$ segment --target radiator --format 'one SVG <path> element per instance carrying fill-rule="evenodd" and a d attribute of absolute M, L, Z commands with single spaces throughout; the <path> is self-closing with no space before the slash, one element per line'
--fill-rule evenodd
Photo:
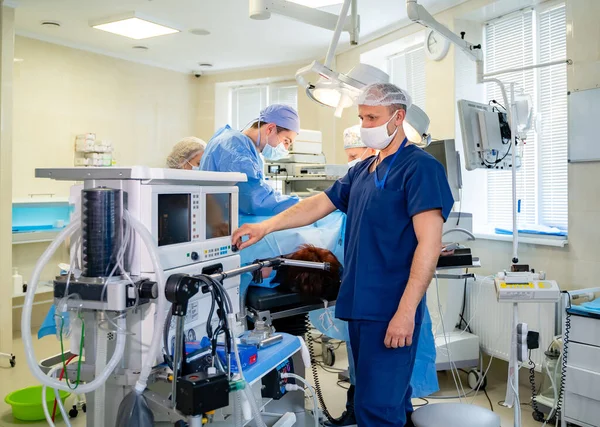
<path fill-rule="evenodd" d="M 485 279 L 478 277 L 476 281 L 470 281 L 467 290 L 467 306 L 465 320 L 470 322 L 470 326 L 474 334 L 479 336 L 481 349 L 486 353 L 502 360 L 509 361 L 510 354 L 511 331 L 513 315 L 513 303 L 497 303 L 494 281 L 490 278 Z M 541 369 L 544 353 L 556 335 L 560 334 L 556 325 L 556 311 L 557 305 L 553 303 L 521 303 L 519 307 L 519 321 L 528 325 L 529 330 L 540 332 L 540 348 L 531 352 L 531 357 L 538 371 Z"/>

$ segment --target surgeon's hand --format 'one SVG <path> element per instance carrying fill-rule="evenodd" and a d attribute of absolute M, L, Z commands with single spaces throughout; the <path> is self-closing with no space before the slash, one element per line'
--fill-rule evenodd
<path fill-rule="evenodd" d="M 402 311 L 398 310 L 390 322 L 385 337 L 384 343 L 387 348 L 398 348 L 412 345 L 412 340 L 415 324 L 415 312 L 411 313 L 407 311 Z"/>
<path fill-rule="evenodd" d="M 261 240 L 268 233 L 268 229 L 264 223 L 258 223 L 256 224 L 244 224 L 233 233 L 232 238 L 232 244 L 237 246 L 238 250 L 241 250 L 254 244 Z M 242 241 L 242 237 L 246 236 L 249 238 L 245 241 Z"/>

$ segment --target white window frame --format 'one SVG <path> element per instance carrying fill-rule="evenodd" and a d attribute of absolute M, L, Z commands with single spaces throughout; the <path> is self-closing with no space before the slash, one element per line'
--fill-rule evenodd
<path fill-rule="evenodd" d="M 533 39 L 535 42 L 533 55 L 535 64 L 540 62 L 540 45 L 539 41 L 540 29 L 539 15 L 562 4 L 564 5 L 564 1 L 558 0 L 547 2 L 529 10 L 533 11 L 532 20 Z M 536 195 L 535 208 L 535 216 L 537 223 L 541 223 L 542 217 L 541 209 L 542 203 L 542 187 L 541 183 L 542 177 L 542 168 L 540 167 L 542 146 L 540 137 L 536 134 L 535 148 L 536 156 L 534 160 L 534 165 L 536 174 L 535 179 L 535 191 Z M 561 247 L 563 247 L 568 244 L 568 240 L 567 236 L 540 236 L 519 234 L 519 240 L 524 243 Z M 507 235 L 500 235 L 493 232 L 495 224 L 488 224 L 484 226 L 486 231 L 482 231 L 482 221 L 475 220 L 476 234 L 476 238 L 505 241 L 511 241 L 513 236 Z M 541 108 L 540 71 L 538 68 L 533 74 L 535 93 L 531 96 L 535 96 L 534 103 L 539 112 Z M 491 23 L 496 22 L 500 19 L 505 19 L 509 16 L 506 16 L 489 21 Z M 485 26 L 483 30 L 484 50 L 485 53 Z M 486 182 L 485 186 L 486 192 L 489 186 Z M 486 171 L 487 175 L 495 171 Z M 568 198 L 567 203 L 566 209 L 568 209 Z M 486 202 L 486 213 L 488 207 Z M 518 13 L 522 13 L 525 11 L 519 11 Z M 488 222 L 487 218 L 483 221 Z"/>
<path fill-rule="evenodd" d="M 290 88 L 292 87 L 297 89 L 295 82 L 289 81 L 284 82 L 266 83 L 235 84 L 229 85 L 228 96 L 228 122 L 234 129 L 241 130 L 245 126 L 249 124 L 247 120 L 244 124 L 240 122 L 234 123 L 237 118 L 236 118 L 233 110 L 237 102 L 236 100 L 237 92 L 241 89 L 251 89 L 253 88 L 265 90 L 265 99 L 257 109 L 256 116 L 258 116 L 260 110 L 275 102 L 272 100 L 274 96 L 273 93 L 276 89 L 283 88 Z M 296 92 L 296 104 L 291 106 L 298 110 L 298 97 Z"/>
<path fill-rule="evenodd" d="M 394 61 L 400 57 L 404 58 L 406 63 L 407 54 L 408 55 L 422 49 L 422 53 L 424 61 L 424 68 L 426 59 L 425 48 L 424 43 L 420 43 L 409 46 L 401 51 L 387 57 L 387 59 L 389 72 L 391 83 L 395 84 L 403 89 L 407 90 L 411 96 L 414 103 L 416 98 L 414 88 L 408 87 L 408 78 L 406 83 L 400 84 L 394 80 Z M 424 90 L 422 94 L 423 102 L 421 102 L 422 105 L 417 104 L 421 109 L 425 110 L 426 106 L 426 90 Z M 425 73 L 425 68 L 424 70 L 423 68 L 423 73 Z M 425 74 L 423 76 L 425 79 Z"/>

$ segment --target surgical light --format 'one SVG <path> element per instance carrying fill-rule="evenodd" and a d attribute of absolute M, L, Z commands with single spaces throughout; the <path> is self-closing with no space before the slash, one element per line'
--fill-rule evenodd
<path fill-rule="evenodd" d="M 135 12 L 125 14 L 97 21 L 90 22 L 90 26 L 97 29 L 137 40 L 177 33 L 179 30 L 153 22 L 149 19 L 142 17 Z"/>
<path fill-rule="evenodd" d="M 427 133 L 430 122 L 430 120 L 426 113 L 420 108 L 413 104 L 408 109 L 403 124 L 403 129 L 408 140 L 422 147 L 425 147 L 429 145 L 431 141 L 431 136 Z"/>
<path fill-rule="evenodd" d="M 352 106 L 362 89 L 369 84 L 385 82 L 389 82 L 389 78 L 388 74 L 375 67 L 365 64 L 359 64 L 352 69 L 346 74 L 336 72 L 316 61 L 308 66 L 298 71 L 296 75 L 296 80 L 300 86 L 306 88 L 306 92 L 308 97 L 319 103 L 336 109 L 335 117 L 340 117 L 343 109 Z M 311 72 L 319 74 L 320 78 L 313 84 L 306 80 L 306 75 Z"/>

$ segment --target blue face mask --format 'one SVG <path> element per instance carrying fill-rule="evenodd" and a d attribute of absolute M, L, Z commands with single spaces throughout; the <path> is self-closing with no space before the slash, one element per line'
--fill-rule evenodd
<path fill-rule="evenodd" d="M 276 147 L 272 147 L 268 142 L 263 149 L 262 154 L 266 160 L 276 161 L 286 157 L 289 155 L 289 151 L 285 148 L 284 144 L 280 142 Z"/>

